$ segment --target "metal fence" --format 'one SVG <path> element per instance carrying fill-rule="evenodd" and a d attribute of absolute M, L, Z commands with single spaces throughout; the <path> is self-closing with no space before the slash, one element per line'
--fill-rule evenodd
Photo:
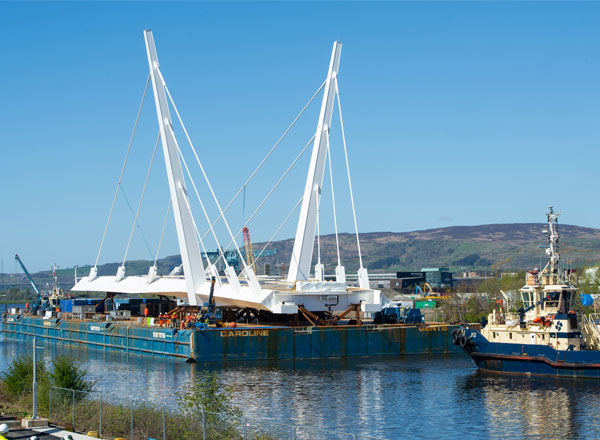
<path fill-rule="evenodd" d="M 279 423 L 268 419 L 243 417 L 232 414 L 218 413 L 203 410 L 195 411 L 180 411 L 133 401 L 125 403 L 109 403 L 103 393 L 94 391 L 84 392 L 52 386 L 49 397 L 49 420 L 74 432 L 82 432 L 98 438 L 123 438 L 129 440 L 268 440 L 313 440 L 317 439 L 346 440 L 379 440 L 374 437 L 328 429 Z"/>

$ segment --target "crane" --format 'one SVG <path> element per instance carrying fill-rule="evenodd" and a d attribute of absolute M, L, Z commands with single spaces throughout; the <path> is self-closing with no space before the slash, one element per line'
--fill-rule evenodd
<path fill-rule="evenodd" d="M 20 258 L 18 254 L 15 254 L 15 260 L 17 261 L 33 287 L 36 294 L 36 302 L 32 306 L 32 312 L 35 313 L 39 309 L 42 304 L 43 299 L 43 295 L 26 268 L 24 264 Z"/>

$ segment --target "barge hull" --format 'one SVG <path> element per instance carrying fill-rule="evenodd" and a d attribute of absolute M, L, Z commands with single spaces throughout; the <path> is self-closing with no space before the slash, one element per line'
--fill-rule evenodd
<path fill-rule="evenodd" d="M 34 336 L 44 339 L 48 343 L 77 345 L 86 348 L 165 358 L 179 359 L 192 362 L 209 362 L 320 358 L 335 357 L 403 355 L 418 354 L 443 354 L 460 352 L 459 348 L 452 344 L 451 333 L 458 326 L 440 325 L 377 325 L 318 327 L 248 327 L 174 331 L 169 328 L 153 327 L 107 322 L 83 321 L 54 319 L 46 320 L 40 318 L 21 315 L 2 315 L 2 332 L 5 338 L 20 340 L 30 339 Z"/>

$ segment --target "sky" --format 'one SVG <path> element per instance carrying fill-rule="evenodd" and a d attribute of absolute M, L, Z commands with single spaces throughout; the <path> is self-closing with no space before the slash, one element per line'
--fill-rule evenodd
<path fill-rule="evenodd" d="M 549 204 L 563 212 L 561 223 L 600 228 L 597 179 L 600 154 L 600 2 L 482 2 L 102 2 L 0 2 L 1 105 L 0 110 L 1 191 L 0 254 L 3 272 L 15 272 L 14 253 L 19 253 L 31 271 L 95 263 L 98 250 L 148 74 L 143 29 L 153 31 L 163 75 L 220 203 L 225 206 L 325 79 L 334 40 L 343 42 L 339 76 L 340 98 L 360 232 L 399 232 L 450 226 L 501 223 L 543 222 Z M 158 133 L 151 89 L 145 101 L 99 263 L 123 261 L 136 209 Z M 237 231 L 315 132 L 320 104 L 319 95 L 226 215 L 232 230 Z M 127 259 L 155 258 L 169 197 L 162 151 L 159 145 Z M 307 151 L 249 225 L 253 241 L 267 241 L 301 198 L 311 149 Z M 331 127 L 332 167 L 339 231 L 354 232 L 337 109 Z M 210 219 L 219 213 L 179 127 L 178 140 Z M 326 176 L 321 207 L 320 233 L 333 233 L 330 181 Z M 174 224 L 170 214 L 158 257 L 179 253 Z M 198 202 L 188 181 L 192 209 L 201 234 L 208 229 Z M 274 239 L 292 238 L 296 231 L 297 210 Z M 229 243 L 227 230 L 221 223 L 216 229 L 221 245 Z M 206 248 L 214 248 L 217 242 L 207 238 Z"/>

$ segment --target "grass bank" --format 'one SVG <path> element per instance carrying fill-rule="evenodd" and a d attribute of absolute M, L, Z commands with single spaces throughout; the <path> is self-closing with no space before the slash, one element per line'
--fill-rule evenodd
<path fill-rule="evenodd" d="M 48 367 L 41 361 L 37 367 L 38 395 L 38 415 L 49 419 L 52 423 L 71 431 L 85 433 L 94 432 L 103 438 L 125 438 L 137 440 L 155 439 L 186 440 L 208 439 L 213 440 L 268 440 L 280 438 L 292 438 L 293 426 L 275 426 L 264 421 L 260 423 L 244 418 L 240 410 L 232 404 L 229 390 L 220 386 L 214 373 L 201 372 L 197 374 L 194 381 L 181 393 L 177 394 L 177 406 L 168 408 L 146 402 L 114 403 L 107 397 L 93 390 L 94 383 L 87 378 L 88 374 L 70 357 L 58 357 Z M 0 413 L 22 418 L 31 416 L 33 399 L 32 389 L 33 363 L 30 357 L 21 357 L 14 360 L 0 378 Z"/>

